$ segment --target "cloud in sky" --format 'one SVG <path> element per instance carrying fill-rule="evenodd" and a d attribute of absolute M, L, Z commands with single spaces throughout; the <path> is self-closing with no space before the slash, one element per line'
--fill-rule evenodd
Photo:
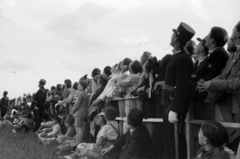
<path fill-rule="evenodd" d="M 171 53 L 172 48 L 169 44 L 172 33 L 172 28 L 176 28 L 181 21 L 188 23 L 196 30 L 196 34 L 193 39 L 194 41 L 198 37 L 205 37 L 213 26 L 222 26 L 231 34 L 232 28 L 239 19 L 240 11 L 236 6 L 240 6 L 240 0 L 234 0 L 230 1 L 208 0 L 131 0 L 60 0 L 26 0 L 22 1 L 16 0 L 0 0 L 0 52 L 1 56 L 0 61 L 0 68 L 10 72 L 14 69 L 23 73 L 10 79 L 8 73 L 0 71 L 1 75 L 0 82 L 4 85 L 0 89 L 0 93 L 6 89 L 10 92 L 10 97 L 15 97 L 27 92 L 32 93 L 36 91 L 37 87 L 37 83 L 40 78 L 45 78 L 47 82 L 46 88 L 61 83 L 68 78 L 77 81 L 83 74 L 90 74 L 93 68 L 97 67 L 102 69 L 107 65 L 111 66 L 117 63 L 124 58 L 128 57 L 134 60 L 139 59 L 143 51 L 149 51 L 159 58 L 163 57 L 166 53 Z"/>
<path fill-rule="evenodd" d="M 34 70 L 34 67 L 30 64 L 24 61 L 17 61 L 16 59 L 12 60 L 8 59 L 9 60 L 3 60 L 5 59 L 1 60 L 0 67 L 0 71 L 3 72 L 10 72 L 12 73 L 13 71 L 18 72 L 29 72 Z"/>

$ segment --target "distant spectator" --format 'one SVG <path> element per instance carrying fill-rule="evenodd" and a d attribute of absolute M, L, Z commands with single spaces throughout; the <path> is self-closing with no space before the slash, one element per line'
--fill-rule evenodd
<path fill-rule="evenodd" d="M 37 92 L 34 97 L 35 109 L 34 114 L 36 121 L 36 122 L 35 126 L 34 131 L 37 131 L 40 126 L 40 125 L 42 121 L 42 117 L 45 110 L 44 104 L 45 104 L 46 99 L 46 95 L 47 93 L 44 87 L 46 83 L 46 80 L 42 79 L 39 82 L 39 90 Z"/>
<path fill-rule="evenodd" d="M 97 91 L 97 81 L 99 77 L 101 74 L 101 70 L 97 68 L 93 69 L 91 76 L 92 76 L 92 85 L 91 83 L 92 89 L 92 94 L 95 93 L 96 89 Z"/>
<path fill-rule="evenodd" d="M 89 99 L 87 93 L 86 94 L 85 90 L 87 87 L 87 81 L 83 80 L 80 80 L 79 82 L 78 89 L 79 93 L 78 94 L 77 101 L 76 101 L 74 106 L 72 110 L 73 111 L 73 115 L 75 119 L 75 126 L 77 134 L 77 144 L 81 143 L 82 139 L 83 131 L 83 125 L 85 117 L 89 116 L 88 115 L 88 107 Z"/>
<path fill-rule="evenodd" d="M 9 92 L 5 91 L 3 93 L 3 97 L 1 99 L 0 104 L 1 118 L 3 118 L 4 117 L 6 113 L 9 108 L 8 109 L 9 105 L 9 98 L 7 97 L 8 93 Z"/>
<path fill-rule="evenodd" d="M 104 68 L 103 75 L 107 75 L 105 76 L 110 77 L 111 73 L 112 75 L 111 71 L 111 67 L 109 66 L 107 66 Z"/>

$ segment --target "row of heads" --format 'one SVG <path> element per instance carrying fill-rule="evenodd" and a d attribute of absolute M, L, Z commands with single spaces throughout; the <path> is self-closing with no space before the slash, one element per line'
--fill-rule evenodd
<path fill-rule="evenodd" d="M 204 48 L 205 52 L 208 52 L 210 43 L 215 42 L 214 43 L 217 48 L 218 47 L 222 47 L 230 40 L 230 41 L 234 39 L 235 37 L 233 33 L 232 36 L 229 38 L 227 31 L 224 28 L 215 26 L 213 27 L 212 27 L 209 34 L 204 38 L 197 38 L 197 40 L 201 43 Z M 191 40 L 195 34 L 195 31 L 187 24 L 183 22 L 181 22 L 177 29 L 173 29 L 173 31 L 178 38 L 180 43 L 183 45 L 188 47 L 187 49 L 190 54 L 193 54 L 194 46 L 195 45 L 194 41 Z M 238 33 L 239 35 L 240 33 L 240 20 L 234 28 Z M 230 51 L 232 50 L 227 50 Z M 234 33 L 234 31 L 232 32 Z M 210 41 L 211 39 L 211 42 Z"/>

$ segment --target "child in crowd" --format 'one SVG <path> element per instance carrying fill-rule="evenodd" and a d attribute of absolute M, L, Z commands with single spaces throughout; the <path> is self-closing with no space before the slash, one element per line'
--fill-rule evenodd
<path fill-rule="evenodd" d="M 60 118 L 58 116 L 54 115 L 52 116 L 52 120 L 54 124 L 52 127 L 48 128 L 41 129 L 43 130 L 39 132 L 41 133 L 39 134 L 38 135 L 38 136 L 41 142 L 42 141 L 44 143 L 48 143 L 53 140 L 57 138 L 60 135 L 62 135 L 61 127 L 59 123 L 60 123 Z"/>
<path fill-rule="evenodd" d="M 79 82 L 78 91 L 79 91 L 77 100 L 72 110 L 73 111 L 73 115 L 75 120 L 75 126 L 77 134 L 77 144 L 81 143 L 83 134 L 83 126 L 85 117 L 89 116 L 88 115 L 88 109 L 89 99 L 87 93 L 85 91 L 86 87 L 87 89 L 88 82 L 85 80 L 79 80 Z"/>
<path fill-rule="evenodd" d="M 67 131 L 65 135 L 58 136 L 57 141 L 60 143 L 64 142 L 66 140 L 74 139 L 72 138 L 76 135 L 76 131 L 74 125 L 74 118 L 73 116 L 69 114 L 69 116 L 68 114 L 64 122 L 64 123 L 67 129 Z"/>
<path fill-rule="evenodd" d="M 100 131 L 98 133 L 96 143 L 82 143 L 78 145 L 77 150 L 74 154 L 70 155 L 70 157 L 65 157 L 68 158 L 74 158 L 87 157 L 96 159 L 100 157 L 102 148 L 106 148 L 110 146 L 117 138 L 119 133 L 118 123 L 115 120 L 117 116 L 117 114 L 116 109 L 110 106 L 105 109 L 105 112 L 102 112 L 98 114 L 95 118 L 95 123 L 101 127 Z M 104 158 L 114 158 L 114 155 L 115 157 L 117 151 L 114 151 L 106 157 Z"/>
<path fill-rule="evenodd" d="M 224 151 L 224 144 L 226 144 L 228 140 L 228 133 L 226 129 L 219 123 L 214 121 L 210 121 L 201 125 L 198 135 L 199 144 L 202 146 L 197 153 L 197 155 L 195 159 L 230 159 L 230 156 L 228 152 Z"/>
<path fill-rule="evenodd" d="M 27 117 L 21 118 L 21 122 L 17 125 L 15 125 L 13 130 L 11 131 L 14 133 L 22 131 L 28 132 L 31 128 L 33 125 L 33 117 L 31 113 L 29 113 L 28 112 Z"/>
<path fill-rule="evenodd" d="M 44 113 L 42 117 L 43 121 L 41 124 L 39 128 L 35 133 L 35 134 L 39 134 L 40 131 L 44 128 L 48 128 L 54 126 L 54 121 L 50 119 L 49 115 L 46 113 Z"/>

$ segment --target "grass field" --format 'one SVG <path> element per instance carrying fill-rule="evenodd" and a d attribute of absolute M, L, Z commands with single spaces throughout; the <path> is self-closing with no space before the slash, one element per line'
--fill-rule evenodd
<path fill-rule="evenodd" d="M 4 127 L 0 127 L 0 159 L 55 159 L 56 157 L 55 155 L 51 156 L 52 151 L 54 150 L 54 146 L 52 145 L 45 145 L 39 142 L 38 138 L 32 133 L 33 132 L 27 134 L 25 133 L 16 133 L 16 134 L 12 132 L 12 128 L 8 126 L 2 126 Z"/>

